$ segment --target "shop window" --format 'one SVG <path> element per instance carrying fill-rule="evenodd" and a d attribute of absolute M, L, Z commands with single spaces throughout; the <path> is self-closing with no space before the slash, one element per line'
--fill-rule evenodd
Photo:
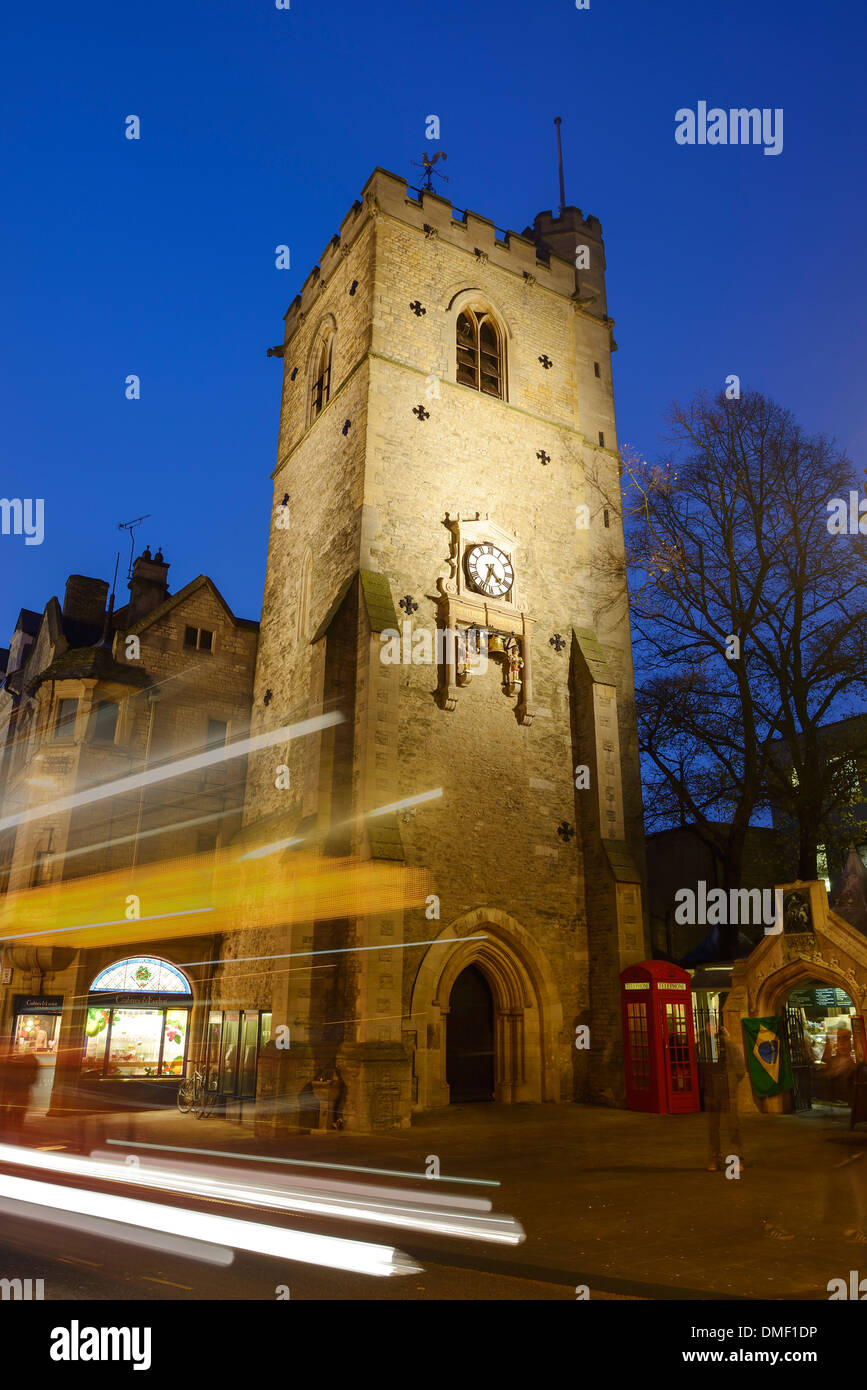
<path fill-rule="evenodd" d="M 160 1075 L 181 1077 L 183 1072 L 186 1045 L 186 1036 L 189 1013 L 186 1009 L 169 1009 L 165 1011 L 164 1021 L 162 1055 L 160 1070 Z"/>
<path fill-rule="evenodd" d="M 112 1012 L 106 1071 L 106 1075 L 121 1077 L 141 1077 L 158 1075 L 161 1042 L 164 1029 L 164 1011 L 156 1009 L 114 1008 Z"/>
<path fill-rule="evenodd" d="M 86 1075 L 102 1075 L 104 1070 L 106 1044 L 111 1013 L 111 1009 L 90 1007 L 87 1012 L 85 1031 L 85 1042 L 82 1072 Z"/>
<path fill-rule="evenodd" d="M 39 1054 L 54 1054 L 60 1022 L 60 1014 L 25 1013 L 17 1015 L 14 1039 L 14 1049 L 16 1053 L 31 1052 Z"/>
<path fill-rule="evenodd" d="M 113 742 L 115 737 L 118 715 L 118 706 L 116 702 L 110 701 L 99 701 L 94 707 L 90 717 L 89 737 L 91 741 Z"/>
<path fill-rule="evenodd" d="M 87 1013 L 82 1071 L 84 1075 L 123 1078 L 166 1077 L 181 1077 L 184 1073 L 190 1012 L 188 1008 L 156 1008 L 124 1007 L 106 1008 L 91 1006 Z"/>
<path fill-rule="evenodd" d="M 79 701 L 75 699 L 62 699 L 58 700 L 57 715 L 54 730 L 54 740 L 71 740 L 74 736 L 74 728 L 77 715 Z"/>

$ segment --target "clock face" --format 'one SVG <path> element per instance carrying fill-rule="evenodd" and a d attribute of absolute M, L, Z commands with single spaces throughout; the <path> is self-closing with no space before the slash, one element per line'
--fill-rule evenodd
<path fill-rule="evenodd" d="M 514 582 L 514 571 L 509 557 L 490 543 L 472 546 L 466 553 L 466 566 L 469 582 L 475 590 L 490 597 L 501 597 L 510 591 Z"/>

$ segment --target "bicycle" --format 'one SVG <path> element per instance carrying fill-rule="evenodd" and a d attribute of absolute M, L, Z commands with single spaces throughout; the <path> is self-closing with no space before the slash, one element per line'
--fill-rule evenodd
<path fill-rule="evenodd" d="M 177 1095 L 177 1106 L 180 1113 L 185 1114 L 192 1111 L 197 1119 L 204 1118 L 212 1113 L 216 1104 L 218 1080 L 216 1075 L 210 1075 L 205 1071 L 195 1067 L 192 1076 L 186 1077 L 179 1087 Z"/>

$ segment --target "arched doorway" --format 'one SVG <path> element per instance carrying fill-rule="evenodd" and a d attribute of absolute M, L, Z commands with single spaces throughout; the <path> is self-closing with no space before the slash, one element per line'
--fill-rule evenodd
<path fill-rule="evenodd" d="M 850 1100 L 848 1084 L 860 1050 L 853 1032 L 860 1021 L 855 1018 L 856 1008 L 850 996 L 841 988 L 819 978 L 808 978 L 798 982 L 786 998 L 784 1008 L 785 1031 L 794 1082 L 792 1099 L 795 1111 L 801 1113 L 829 1108 L 846 1108 Z"/>
<path fill-rule="evenodd" d="M 468 1103 L 493 1100 L 495 1085 L 494 1052 L 494 1004 L 490 988 L 482 971 L 476 965 L 468 965 L 456 978 L 450 994 L 446 1038 L 446 1077 L 452 1103 Z"/>

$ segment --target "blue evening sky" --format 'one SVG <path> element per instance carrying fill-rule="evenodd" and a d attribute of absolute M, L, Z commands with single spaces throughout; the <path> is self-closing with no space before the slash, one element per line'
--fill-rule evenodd
<path fill-rule="evenodd" d="M 669 401 L 720 386 L 731 371 L 792 409 L 807 428 L 834 434 L 862 469 L 867 429 L 863 372 L 864 277 L 865 11 L 848 0 L 734 0 L 714 5 L 688 0 L 593 0 L 587 12 L 571 0 L 293 1 L 286 12 L 269 0 L 150 0 L 144 4 L 42 0 L 6 9 L 0 69 L 3 213 L 0 225 L 3 319 L 0 360 L 3 455 L 0 496 L 45 498 L 47 535 L 41 547 L 0 535 L 0 645 L 5 645 L 19 606 L 40 608 L 71 572 L 110 576 L 121 547 L 121 603 L 129 547 L 116 524 L 151 512 L 137 539 L 166 551 L 173 589 L 206 571 L 241 616 L 259 617 L 283 364 L 264 355 L 282 337 L 284 311 L 376 164 L 412 178 L 423 149 L 448 151 L 446 197 L 517 231 L 558 202 L 553 116 L 563 117 L 567 201 L 600 218 L 607 247 L 609 310 L 616 320 L 615 386 L 620 442 L 654 454 Z M 755 147 L 680 147 L 674 142 L 675 110 L 707 105 L 784 108 L 784 149 L 776 158 Z M 124 378 L 134 372 L 143 380 L 141 401 L 124 399 Z M 139 143 L 124 139 L 124 119 L 134 112 L 143 124 Z M 441 117 L 441 141 L 425 142 L 425 116 Z M 291 246 L 292 270 L 275 269 L 274 247 Z"/>

